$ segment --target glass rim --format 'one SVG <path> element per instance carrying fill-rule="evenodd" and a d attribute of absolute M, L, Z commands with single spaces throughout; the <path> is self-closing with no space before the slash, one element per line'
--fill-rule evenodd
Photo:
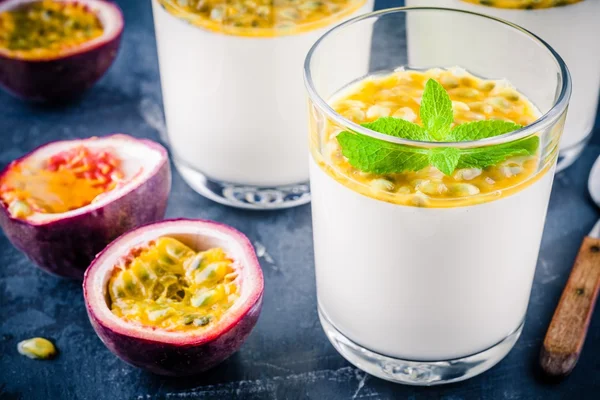
<path fill-rule="evenodd" d="M 436 7 L 396 7 L 368 13 L 350 19 L 330 29 L 314 43 L 307 54 L 304 64 L 304 83 L 310 99 L 332 120 L 341 126 L 348 127 L 353 131 L 380 140 L 397 144 L 415 147 L 425 147 L 429 148 L 440 147 L 471 148 L 508 143 L 544 131 L 554 125 L 561 116 L 568 106 L 572 88 L 570 73 L 562 57 L 545 41 L 531 32 L 517 25 L 503 19 L 469 11 L 450 8 Z M 319 95 L 315 89 L 310 65 L 315 52 L 323 41 L 328 39 L 330 35 L 349 26 L 367 19 L 380 17 L 388 14 L 405 13 L 412 11 L 436 11 L 461 13 L 487 19 L 504 25 L 528 36 L 530 40 L 538 43 L 548 51 L 557 65 L 561 84 L 560 91 L 551 108 L 532 123 L 518 130 L 504 134 L 479 140 L 458 142 L 441 142 L 417 141 L 383 134 L 364 127 L 340 115 Z"/>

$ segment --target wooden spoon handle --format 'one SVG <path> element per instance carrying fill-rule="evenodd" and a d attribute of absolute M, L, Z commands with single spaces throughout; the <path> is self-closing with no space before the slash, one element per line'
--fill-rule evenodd
<path fill-rule="evenodd" d="M 540 358 L 541 365 L 545 372 L 554 376 L 564 376 L 570 373 L 575 366 L 581 352 L 600 287 L 600 239 L 586 237 L 579 251 L 569 278 L 554 314 L 545 338 Z"/>

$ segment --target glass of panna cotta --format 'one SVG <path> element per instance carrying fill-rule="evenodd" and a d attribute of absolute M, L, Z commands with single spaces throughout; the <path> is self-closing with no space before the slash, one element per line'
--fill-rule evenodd
<path fill-rule="evenodd" d="M 242 0 L 234 2 L 222 0 L 152 0 L 168 138 L 175 165 L 183 178 L 195 191 L 217 202 L 242 208 L 263 209 L 286 208 L 306 203 L 310 200 L 306 136 L 306 98 L 302 81 L 302 63 L 311 45 L 330 27 L 352 16 L 372 11 L 374 0 Z M 359 43 L 346 43 L 348 51 L 363 52 L 363 61 L 370 45 L 370 37 L 363 37 Z"/>
<path fill-rule="evenodd" d="M 562 59 L 543 41 L 516 26 L 494 18 L 458 10 L 427 8 L 396 8 L 357 17 L 329 31 L 311 48 L 305 63 L 305 83 L 309 94 L 310 144 L 310 173 L 318 308 L 322 325 L 333 346 L 350 362 L 369 373 L 390 381 L 418 385 L 431 385 L 465 380 L 490 368 L 508 354 L 523 330 L 568 103 L 571 90 L 570 76 Z M 445 51 L 431 51 L 426 63 L 407 63 L 419 42 L 410 41 L 414 18 L 431 24 L 452 19 L 456 26 L 473 26 L 487 35 L 474 35 L 465 40 L 461 30 L 431 31 L 430 41 L 445 39 Z M 366 62 L 349 62 L 348 45 L 362 35 L 373 36 L 373 43 Z"/>
<path fill-rule="evenodd" d="M 564 169 L 573 163 L 581 153 L 591 136 L 595 120 L 600 92 L 600 47 L 597 42 L 600 37 L 600 1 L 596 0 L 406 0 L 406 6 L 434 6 L 460 9 L 484 14 L 507 20 L 527 29 L 549 43 L 564 59 L 571 73 L 573 85 L 573 92 L 564 132 L 561 142 L 557 170 Z M 460 30 L 465 37 L 482 34 L 469 26 L 458 26 L 451 20 L 440 20 L 438 26 L 420 22 L 420 26 L 411 27 L 414 36 L 408 40 L 417 40 L 421 48 L 427 52 L 413 55 L 426 57 L 446 45 L 446 40 L 430 41 L 428 35 L 432 29 L 444 31 L 449 29 Z M 485 33 L 486 37 L 492 42 L 503 40 L 501 37 L 495 38 Z M 515 52 L 523 52 L 526 50 L 514 48 Z M 468 45 L 461 51 L 469 51 Z M 425 58 L 416 62 L 428 62 Z"/>

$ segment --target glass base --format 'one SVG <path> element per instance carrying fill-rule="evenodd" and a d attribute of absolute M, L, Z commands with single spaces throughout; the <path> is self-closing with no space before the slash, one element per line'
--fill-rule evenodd
<path fill-rule="evenodd" d="M 556 170 L 557 173 L 565 169 L 573 164 L 579 157 L 583 151 L 592 136 L 592 132 L 589 132 L 585 138 L 573 145 L 567 148 L 559 150 L 559 153 Z"/>
<path fill-rule="evenodd" d="M 186 183 L 199 194 L 218 203 L 234 207 L 247 209 L 264 210 L 282 209 L 289 208 L 305 204 L 310 202 L 310 190 L 308 182 L 291 185 L 272 187 L 263 187 L 248 185 L 241 185 L 213 180 L 210 179 L 201 173 L 193 169 L 175 161 L 175 166 Z"/>
<path fill-rule="evenodd" d="M 505 357 L 516 343 L 523 329 L 523 323 L 512 333 L 495 345 L 481 352 L 457 359 L 437 361 L 426 361 L 404 360 L 379 354 L 365 348 L 353 342 L 336 329 L 319 308 L 319 317 L 323 328 L 329 340 L 339 353 L 348 361 L 365 372 L 380 378 L 397 383 L 421 386 L 428 386 L 444 384 L 462 381 L 480 374 L 491 368 Z"/>

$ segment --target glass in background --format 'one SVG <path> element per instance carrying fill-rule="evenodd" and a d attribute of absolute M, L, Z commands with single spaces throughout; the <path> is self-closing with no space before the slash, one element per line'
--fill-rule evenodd
<path fill-rule="evenodd" d="M 373 0 L 283 0 L 276 3 L 266 0 L 234 3 L 223 0 L 152 0 L 169 145 L 177 169 L 185 181 L 197 192 L 217 202 L 241 208 L 264 209 L 286 208 L 306 203 L 310 200 L 306 154 L 306 100 L 302 80 L 302 67 L 305 56 L 311 45 L 330 27 L 342 20 L 373 10 Z M 346 43 L 348 53 L 367 51 L 371 37 L 365 37 L 354 43 Z"/>
<path fill-rule="evenodd" d="M 573 85 L 573 91 L 564 133 L 560 145 L 560 152 L 557 170 L 559 171 L 571 165 L 579 156 L 590 138 L 595 122 L 600 92 L 600 0 L 574 0 L 566 1 L 549 0 L 541 2 L 534 0 L 497 0 L 489 1 L 469 0 L 406 0 L 406 6 L 424 6 L 454 8 L 475 12 L 507 20 L 524 28 L 539 36 L 554 48 L 565 61 L 571 73 Z M 509 40 L 504 37 L 493 37 L 492 33 L 480 30 L 473 26 L 461 26 L 452 19 L 436 20 L 436 25 L 424 24 L 420 27 L 416 25 L 412 25 L 409 40 L 419 41 L 418 49 L 428 51 L 411 54 L 419 64 L 427 64 L 428 60 L 424 58 L 436 51 L 447 51 L 451 37 L 436 35 L 434 31 L 445 32 L 451 30 L 464 39 L 464 48 L 456 51 L 469 52 L 469 38 L 479 35 L 486 37 L 492 43 Z M 533 64 L 538 61 L 524 48 L 514 48 L 515 54 Z M 531 9 L 515 9 L 499 8 L 504 4 L 521 5 L 525 8 L 541 3 L 550 7 Z M 523 62 L 517 58 L 514 62 Z M 519 88 L 519 81 L 514 82 Z M 525 72 L 522 78 L 527 79 Z M 517 41 L 514 46 L 520 45 Z"/>

